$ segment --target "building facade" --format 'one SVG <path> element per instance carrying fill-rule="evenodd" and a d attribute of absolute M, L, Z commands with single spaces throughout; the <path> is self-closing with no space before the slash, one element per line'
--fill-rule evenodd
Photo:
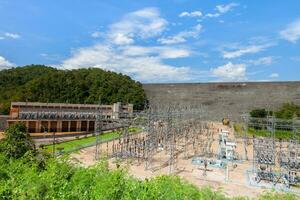
<path fill-rule="evenodd" d="M 83 104 L 48 103 L 30 102 L 12 102 L 9 116 L 7 119 L 7 124 L 9 125 L 21 122 L 25 124 L 30 134 L 31 133 L 58 132 L 94 132 L 96 123 L 97 117 L 101 116 L 107 122 L 105 123 L 110 123 L 115 120 L 129 116 L 133 113 L 133 105 L 131 104 L 124 105 L 119 102 L 112 105 Z"/>

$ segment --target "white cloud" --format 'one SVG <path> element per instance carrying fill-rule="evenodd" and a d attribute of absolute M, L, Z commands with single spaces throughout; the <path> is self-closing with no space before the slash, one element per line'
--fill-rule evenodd
<path fill-rule="evenodd" d="M 244 64 L 234 64 L 230 62 L 227 63 L 227 64 L 220 66 L 211 70 L 212 75 L 218 78 L 219 78 L 220 81 L 240 81 L 247 80 L 246 73 L 246 65 Z"/>
<path fill-rule="evenodd" d="M 234 7 L 238 6 L 240 4 L 234 3 L 229 3 L 231 4 L 223 5 L 217 5 L 216 8 L 219 13 L 225 13 L 229 11 Z"/>
<path fill-rule="evenodd" d="M 154 54 L 152 53 L 157 53 L 157 51 L 155 49 L 147 47 L 139 46 L 135 45 L 132 45 L 128 46 L 123 46 L 118 49 L 121 50 L 123 55 L 125 56 L 129 56 L 134 57 L 134 56 L 138 57 L 143 56 L 151 56 Z"/>
<path fill-rule="evenodd" d="M 181 58 L 190 56 L 192 52 L 190 50 L 182 48 L 172 47 L 158 46 L 150 47 L 136 46 L 130 45 L 128 46 L 124 46 L 117 49 L 120 50 L 121 50 L 122 55 L 127 56 L 137 57 L 146 56 L 157 57 L 162 59 L 173 58 Z"/>
<path fill-rule="evenodd" d="M 80 49 L 74 52 L 71 58 L 64 60 L 61 66 L 68 69 L 87 67 L 96 67 L 112 71 L 120 72 L 132 76 L 139 81 L 146 82 L 156 81 L 160 82 L 177 81 L 189 80 L 189 73 L 190 69 L 187 67 L 176 67 L 169 65 L 163 63 L 163 59 L 170 58 L 177 58 L 189 56 L 189 52 L 187 50 L 175 48 L 150 47 L 132 46 L 125 46 L 118 48 L 109 45 L 99 44 L 94 46 Z M 180 77 L 180 80 L 177 78 Z"/>
<path fill-rule="evenodd" d="M 102 37 L 104 34 L 103 33 L 99 31 L 96 31 L 92 33 L 91 36 L 91 37 L 96 38 Z"/>
<path fill-rule="evenodd" d="M 5 59 L 4 57 L 0 56 L 0 70 L 10 68 L 15 66 L 16 65 L 12 63 Z"/>
<path fill-rule="evenodd" d="M 201 11 L 194 11 L 192 12 L 183 12 L 179 14 L 179 17 L 201 17 L 203 15 Z"/>
<path fill-rule="evenodd" d="M 146 8 L 125 15 L 120 21 L 113 24 L 109 27 L 108 31 L 104 32 L 105 36 L 105 40 L 92 46 L 76 49 L 74 50 L 69 58 L 62 61 L 59 67 L 69 69 L 87 67 L 92 67 L 101 68 L 105 70 L 116 71 L 128 75 L 137 80 L 143 82 L 175 82 L 190 81 L 196 77 L 195 73 L 188 66 L 175 66 L 170 64 L 166 64 L 165 60 L 188 57 L 193 53 L 187 47 L 177 46 L 166 46 L 162 45 L 156 46 L 148 46 L 133 44 L 140 39 L 145 40 L 149 38 L 159 37 L 166 27 L 167 21 L 160 17 L 159 12 L 156 8 Z M 201 29 L 201 25 L 197 25 L 190 30 L 184 32 L 185 36 L 181 36 L 184 40 L 187 37 L 196 37 L 199 33 Z"/>
<path fill-rule="evenodd" d="M 273 73 L 268 77 L 273 78 L 278 78 L 279 76 L 279 74 L 277 73 Z"/>
<path fill-rule="evenodd" d="M 126 35 L 122 33 L 116 33 L 115 35 L 114 33 L 112 40 L 113 38 L 113 43 L 117 44 L 118 45 L 125 45 L 134 43 L 134 40 L 128 35 Z"/>
<path fill-rule="evenodd" d="M 21 36 L 19 34 L 6 32 L 4 34 L 3 32 L 0 36 L 0 40 L 9 39 L 19 39 Z"/>
<path fill-rule="evenodd" d="M 110 30 L 108 34 L 110 39 L 116 44 L 120 45 L 124 45 L 134 43 L 135 38 L 145 39 L 156 36 L 160 35 L 167 25 L 167 21 L 161 17 L 158 8 L 145 8 L 144 9 L 129 13 L 122 18 L 119 22 L 115 23 L 110 26 Z"/>
<path fill-rule="evenodd" d="M 215 9 L 218 12 L 213 13 L 209 13 L 205 15 L 205 17 L 212 18 L 216 18 L 221 16 L 221 15 L 226 13 L 233 9 L 235 7 L 239 5 L 240 4 L 234 3 L 229 3 L 231 4 L 223 5 L 217 5 Z"/>
<path fill-rule="evenodd" d="M 220 16 L 222 14 L 218 13 L 209 13 L 204 16 L 211 18 L 216 18 Z"/>
<path fill-rule="evenodd" d="M 159 43 L 164 44 L 170 45 L 171 44 L 175 44 L 182 43 L 186 41 L 185 35 L 180 32 L 180 33 L 174 36 L 171 36 L 163 38 L 159 38 L 158 41 Z"/>
<path fill-rule="evenodd" d="M 281 38 L 282 38 L 289 41 L 289 42 L 296 43 L 300 38 L 300 19 L 298 19 L 293 22 L 287 25 L 287 26 L 284 30 L 280 31 L 280 34 Z"/>
<path fill-rule="evenodd" d="M 158 42 L 162 44 L 166 44 L 168 45 L 172 44 L 176 44 L 185 42 L 187 38 L 194 37 L 192 38 L 197 38 L 200 33 L 202 29 L 202 25 L 200 24 L 198 24 L 190 30 L 188 31 L 183 31 L 181 32 L 176 35 L 163 38 L 158 39 Z"/>
<path fill-rule="evenodd" d="M 265 50 L 269 47 L 274 45 L 272 44 L 264 44 L 260 45 L 252 45 L 236 48 L 232 51 L 223 51 L 223 57 L 226 58 L 234 58 L 242 56 L 245 54 L 252 54 L 260 52 Z"/>
<path fill-rule="evenodd" d="M 7 38 L 16 39 L 20 38 L 20 35 L 19 34 L 6 32 L 5 34 L 4 32 L 4 36 Z"/>
<path fill-rule="evenodd" d="M 250 60 L 249 63 L 255 65 L 269 65 L 273 63 L 274 63 L 274 57 L 270 56 L 266 56 L 268 57 L 262 57 L 255 60 Z"/>
<path fill-rule="evenodd" d="M 166 48 L 160 47 L 162 48 L 158 48 L 159 54 L 160 57 L 163 58 L 180 58 L 187 57 L 191 55 L 191 52 L 189 50 L 185 49 L 175 48 L 177 47 L 173 48 Z"/>

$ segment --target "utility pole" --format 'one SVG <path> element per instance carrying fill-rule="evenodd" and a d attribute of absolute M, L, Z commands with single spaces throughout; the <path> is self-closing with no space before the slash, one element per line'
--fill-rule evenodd
<path fill-rule="evenodd" d="M 96 128 L 95 132 L 96 136 L 96 145 L 95 156 L 95 160 L 99 160 L 99 154 L 101 154 L 101 140 L 100 136 L 101 138 L 102 126 L 102 117 L 101 100 L 101 96 L 99 96 L 99 100 L 98 111 L 96 117 L 96 122 L 95 126 Z"/>
<path fill-rule="evenodd" d="M 174 130 L 175 132 L 175 127 L 172 126 L 173 117 L 172 114 L 171 107 L 169 107 L 167 113 L 167 123 L 168 132 L 167 132 L 169 139 L 168 137 L 169 143 L 169 174 L 172 174 L 173 170 L 174 160 L 174 149 L 175 135 Z"/>

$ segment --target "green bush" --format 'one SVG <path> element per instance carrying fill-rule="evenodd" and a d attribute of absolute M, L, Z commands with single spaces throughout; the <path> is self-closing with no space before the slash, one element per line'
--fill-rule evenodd
<path fill-rule="evenodd" d="M 283 105 L 279 110 L 275 112 L 275 116 L 278 118 L 285 119 L 292 119 L 294 117 L 300 117 L 300 106 L 293 103 L 285 103 L 287 104 L 283 104 Z"/>
<path fill-rule="evenodd" d="M 12 158 L 19 158 L 23 156 L 27 151 L 33 151 L 35 148 L 34 144 L 30 137 L 29 133 L 26 130 L 26 129 L 25 125 L 21 123 L 17 123 L 17 124 L 9 126 L 9 128 L 5 130 L 4 134 L 5 138 L 0 142 L 0 151 L 4 153 L 7 157 Z"/>
<path fill-rule="evenodd" d="M 265 109 L 255 109 L 250 112 L 250 116 L 254 118 L 263 118 L 267 117 L 268 113 L 269 112 Z"/>

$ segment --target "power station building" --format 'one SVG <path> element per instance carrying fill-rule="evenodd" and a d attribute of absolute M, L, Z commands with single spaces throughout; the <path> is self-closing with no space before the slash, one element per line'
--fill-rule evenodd
<path fill-rule="evenodd" d="M 7 119 L 7 124 L 9 125 L 21 122 L 25 124 L 27 128 L 29 133 L 58 132 L 95 132 L 95 123 L 98 116 L 100 116 L 105 119 L 108 123 L 114 120 L 126 117 L 133 113 L 133 105 L 131 104 L 124 105 L 119 102 L 112 105 L 83 104 L 50 103 L 25 102 L 12 102 L 11 105 L 10 113 Z"/>

